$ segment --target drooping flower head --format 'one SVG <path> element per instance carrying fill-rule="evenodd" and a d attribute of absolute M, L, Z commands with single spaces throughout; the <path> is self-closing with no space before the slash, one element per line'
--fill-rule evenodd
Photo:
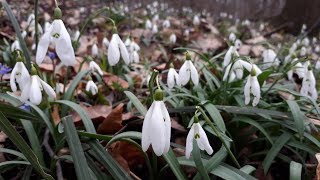
<path fill-rule="evenodd" d="M 312 99 L 317 100 L 318 96 L 317 90 L 316 87 L 316 80 L 314 76 L 313 72 L 310 66 L 311 65 L 309 65 L 306 70 L 305 75 L 303 79 L 302 86 L 300 91 L 301 95 L 306 96 L 310 96 Z M 306 63 L 308 63 L 307 61 Z"/>
<path fill-rule="evenodd" d="M 90 76 L 88 81 L 86 85 L 86 91 L 91 93 L 92 95 L 96 95 L 98 93 L 98 89 L 97 85 L 93 82 L 91 76 Z"/>
<path fill-rule="evenodd" d="M 60 9 L 56 7 L 54 15 L 55 19 L 40 39 L 38 46 L 38 48 L 36 54 L 36 63 L 40 65 L 43 61 L 45 57 L 50 43 L 54 44 L 55 46 L 56 53 L 59 58 L 63 64 L 67 66 L 71 66 L 75 64 L 76 60 L 75 55 L 70 36 L 62 20 L 61 19 L 62 14 Z"/>
<path fill-rule="evenodd" d="M 250 100 L 250 95 L 251 93 L 254 97 L 252 104 L 252 106 L 256 106 L 259 103 L 260 99 L 260 85 L 257 78 L 257 73 L 254 66 L 252 65 L 251 71 L 249 77 L 248 75 L 247 81 L 244 88 L 245 103 L 246 105 L 249 104 Z"/>
<path fill-rule="evenodd" d="M 21 91 L 22 90 L 23 90 L 26 85 L 26 81 L 27 83 L 30 79 L 30 76 L 28 71 L 23 62 L 22 62 L 23 60 L 19 53 L 19 51 L 17 51 L 18 53 L 17 61 L 10 75 L 10 85 L 11 89 L 13 92 L 17 91 L 16 81 L 18 85 Z"/>
<path fill-rule="evenodd" d="M 92 72 L 96 72 L 94 71 L 98 72 L 102 77 L 103 73 L 103 72 L 99 66 L 95 61 L 91 60 L 89 64 L 89 66 Z"/>
<path fill-rule="evenodd" d="M 108 49 L 108 61 L 111 66 L 114 66 L 119 62 L 120 58 L 120 54 L 123 60 L 124 60 L 125 64 L 129 64 L 130 62 L 128 51 L 125 45 L 121 39 L 118 34 L 114 33 L 112 36 Z"/>
<path fill-rule="evenodd" d="M 191 56 L 188 51 L 186 54 L 186 60 L 182 66 L 181 67 L 179 71 L 179 77 L 181 85 L 186 85 L 190 80 L 191 79 L 194 85 L 197 86 L 199 83 L 199 75 L 197 71 L 197 70 L 193 64 L 191 60 Z"/>
<path fill-rule="evenodd" d="M 169 88 L 171 89 L 173 88 L 175 84 L 179 86 L 181 85 L 179 75 L 174 68 L 172 64 L 170 64 L 170 68 L 168 72 L 167 79 L 167 83 Z"/>
<path fill-rule="evenodd" d="M 163 154 L 168 152 L 170 147 L 171 126 L 171 122 L 169 114 L 167 110 L 163 101 L 163 91 L 159 89 L 158 88 L 155 92 L 154 97 L 154 101 L 150 107 L 146 114 L 143 122 L 142 133 L 141 145 L 144 152 L 148 150 L 149 146 L 152 145 L 153 150 L 157 156 L 161 156 Z"/>

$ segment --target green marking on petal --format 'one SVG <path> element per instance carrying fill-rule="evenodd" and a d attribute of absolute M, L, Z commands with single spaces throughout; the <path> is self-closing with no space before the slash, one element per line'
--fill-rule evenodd
<path fill-rule="evenodd" d="M 54 38 L 59 38 L 60 36 L 60 34 L 58 33 L 56 33 L 52 35 Z"/>
<path fill-rule="evenodd" d="M 200 138 L 200 136 L 197 132 L 197 134 L 195 134 L 194 138 L 196 139 Z"/>

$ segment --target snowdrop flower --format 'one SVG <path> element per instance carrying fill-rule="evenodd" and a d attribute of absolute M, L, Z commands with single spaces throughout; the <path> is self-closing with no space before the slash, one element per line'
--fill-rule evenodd
<path fill-rule="evenodd" d="M 159 15 L 157 14 L 153 17 L 152 22 L 155 23 L 159 20 Z"/>
<path fill-rule="evenodd" d="M 139 62 L 139 57 L 140 59 L 138 52 L 140 49 L 139 45 L 134 41 L 132 41 L 128 38 L 125 43 L 126 47 L 127 45 L 129 56 L 130 62 L 137 63 Z"/>
<path fill-rule="evenodd" d="M 150 20 L 148 19 L 147 18 L 145 25 L 145 29 L 147 30 L 151 30 L 152 28 L 152 24 Z"/>
<path fill-rule="evenodd" d="M 304 78 L 305 76 L 305 71 L 306 71 L 304 66 L 303 66 L 301 62 L 299 62 L 295 64 L 292 68 L 292 69 L 287 72 L 288 79 L 290 80 L 294 79 L 292 78 L 293 76 L 294 71 L 299 77 L 300 78 Z M 296 63 L 294 62 L 298 61 L 298 58 L 294 58 L 296 59 L 293 59 L 291 63 Z"/>
<path fill-rule="evenodd" d="M 164 29 L 165 28 L 169 28 L 171 25 L 169 20 L 165 20 L 162 25 Z"/>
<path fill-rule="evenodd" d="M 188 160 L 190 157 L 190 155 L 193 149 L 193 140 L 195 139 L 199 148 L 202 150 L 206 150 L 206 151 L 210 156 L 213 152 L 213 150 L 208 140 L 207 136 L 200 123 L 196 122 L 194 122 L 187 136 L 186 143 L 186 148 L 185 155 Z"/>
<path fill-rule="evenodd" d="M 35 16 L 32 12 L 28 17 L 27 21 L 28 25 L 32 23 L 31 22 L 35 20 Z"/>
<path fill-rule="evenodd" d="M 163 154 L 168 152 L 170 147 L 171 126 L 171 122 L 169 114 L 167 110 L 163 101 L 163 91 L 159 89 L 158 88 L 155 92 L 154 97 L 154 101 L 150 107 L 146 114 L 143 122 L 142 133 L 141 145 L 144 152 L 146 152 L 151 144 L 153 149 L 153 150 L 157 156 L 161 156 Z"/>
<path fill-rule="evenodd" d="M 11 52 L 12 52 L 16 50 L 21 50 L 21 47 L 18 39 L 16 39 L 11 45 Z"/>
<path fill-rule="evenodd" d="M 124 43 L 126 45 L 124 46 L 128 46 L 132 43 L 131 42 L 130 38 L 127 38 Z"/>
<path fill-rule="evenodd" d="M 45 91 L 47 95 L 51 98 L 56 98 L 56 94 L 52 87 L 45 82 L 46 81 L 41 80 L 39 76 L 37 74 L 36 76 L 36 71 L 34 67 L 32 67 L 32 74 L 33 74 L 30 79 L 26 82 L 23 83 L 27 83 L 26 84 L 21 94 L 21 99 L 24 103 L 25 102 L 29 100 L 32 104 L 37 105 L 38 105 L 41 103 L 42 99 L 42 95 L 41 91 Z"/>
<path fill-rule="evenodd" d="M 190 32 L 189 34 L 189 29 L 185 29 L 183 33 L 185 37 L 189 37 L 189 36 Z"/>
<path fill-rule="evenodd" d="M 312 43 L 315 44 L 317 43 L 317 38 L 315 37 L 312 38 Z"/>
<path fill-rule="evenodd" d="M 63 22 L 60 18 L 61 18 L 61 11 L 58 7 L 55 10 L 55 19 L 49 29 L 44 33 L 39 42 L 38 47 L 36 54 L 36 60 L 37 64 L 41 64 L 44 59 L 48 49 L 50 42 L 54 44 L 55 46 L 56 52 L 58 56 L 64 65 L 69 66 L 70 66 L 74 65 L 76 61 L 75 59 L 75 55 L 74 50 L 72 46 L 70 35 L 69 35 Z"/>
<path fill-rule="evenodd" d="M 86 87 L 86 91 L 91 93 L 92 95 L 96 95 L 98 91 L 98 88 L 94 82 L 92 80 L 90 76 L 90 80 L 87 82 Z"/>
<path fill-rule="evenodd" d="M 200 25 L 200 20 L 198 16 L 199 15 L 195 15 L 193 19 L 193 25 L 196 26 Z"/>
<path fill-rule="evenodd" d="M 293 43 L 289 50 L 289 54 L 293 54 L 296 50 L 298 46 L 296 42 L 294 43 Z"/>
<path fill-rule="evenodd" d="M 262 55 L 263 57 L 263 61 L 265 69 L 266 68 L 268 68 L 272 66 L 279 66 L 280 62 L 278 58 L 277 57 L 276 53 L 271 49 L 267 49 L 265 50 L 264 50 Z"/>
<path fill-rule="evenodd" d="M 262 31 L 265 29 L 265 26 L 262 22 L 259 27 L 259 30 Z"/>
<path fill-rule="evenodd" d="M 244 88 L 245 102 L 246 105 L 248 105 L 250 101 L 250 93 L 254 96 L 253 103 L 252 101 L 252 106 L 256 106 L 259 102 L 260 98 L 260 86 L 258 81 L 256 72 L 254 67 L 252 65 L 252 69 L 249 76 L 248 75 L 247 81 Z"/>
<path fill-rule="evenodd" d="M 169 38 L 170 43 L 175 44 L 176 43 L 176 39 L 177 39 L 175 34 L 171 34 Z"/>
<path fill-rule="evenodd" d="M 237 39 L 236 38 L 234 45 L 237 51 L 238 50 L 239 50 L 242 45 L 242 44 L 241 40 Z"/>
<path fill-rule="evenodd" d="M 302 44 L 307 47 L 310 45 L 310 41 L 309 38 L 305 37 L 302 41 Z"/>
<path fill-rule="evenodd" d="M 229 41 L 234 42 L 236 40 L 236 36 L 232 31 L 229 35 Z"/>
<path fill-rule="evenodd" d="M 109 45 L 108 52 L 108 61 L 111 66 L 113 66 L 117 64 L 119 62 L 120 58 L 120 53 L 123 60 L 124 60 L 125 64 L 129 64 L 130 62 L 129 55 L 126 47 L 122 40 L 120 38 L 118 34 L 113 34 Z"/>
<path fill-rule="evenodd" d="M 169 88 L 171 89 L 173 88 L 175 84 L 179 86 L 180 86 L 180 82 L 179 75 L 173 67 L 172 63 L 170 66 L 171 66 L 168 72 L 167 79 L 167 83 Z"/>
<path fill-rule="evenodd" d="M 92 56 L 97 57 L 99 53 L 98 50 L 98 48 L 96 44 L 93 44 L 91 48 L 91 52 Z"/>
<path fill-rule="evenodd" d="M 50 29 L 51 25 L 49 22 L 45 22 L 44 27 L 44 32 L 46 32 Z"/>
<path fill-rule="evenodd" d="M 16 81 L 21 91 L 24 90 L 25 85 L 26 87 L 26 82 L 28 82 L 30 78 L 29 72 L 28 71 L 25 66 L 23 62 L 20 61 L 22 61 L 21 57 L 18 57 L 17 61 L 10 75 L 10 86 L 12 91 L 15 92 L 17 91 Z"/>
<path fill-rule="evenodd" d="M 301 29 L 301 33 L 304 33 L 306 31 L 307 27 L 307 25 L 305 24 L 303 24 Z"/>
<path fill-rule="evenodd" d="M 243 60 L 239 59 L 240 60 L 236 60 L 233 64 L 231 62 L 226 68 L 225 73 L 223 77 L 223 81 L 227 81 L 228 76 L 229 76 L 228 83 L 233 82 L 236 78 L 238 79 L 242 79 L 243 75 L 243 65 L 241 64 L 246 63 Z"/>
<path fill-rule="evenodd" d="M 320 60 L 317 60 L 315 67 L 315 69 L 318 69 L 316 70 L 320 69 Z"/>
<path fill-rule="evenodd" d="M 189 53 L 187 52 L 186 56 L 186 60 L 182 66 L 181 67 L 179 71 L 179 79 L 182 86 L 186 85 L 190 80 L 191 79 L 194 85 L 197 86 L 199 83 L 199 75 L 197 71 L 197 70 L 193 64 L 191 60 L 191 57 Z"/>
<path fill-rule="evenodd" d="M 224 68 L 228 65 L 230 64 L 233 54 L 234 55 L 238 57 L 239 55 L 237 51 L 236 50 L 235 46 L 230 46 L 230 47 L 226 53 L 224 59 L 223 64 L 223 68 Z"/>
<path fill-rule="evenodd" d="M 102 41 L 102 43 L 103 47 L 107 48 L 109 46 L 110 42 L 109 41 L 105 36 Z"/>
<path fill-rule="evenodd" d="M 300 50 L 300 56 L 306 56 L 307 52 L 307 49 L 304 47 L 303 46 Z"/>
<path fill-rule="evenodd" d="M 158 27 L 155 23 L 152 27 L 152 33 L 157 33 L 158 31 Z"/>
<path fill-rule="evenodd" d="M 309 96 L 310 93 L 311 99 L 312 97 L 315 101 L 318 97 L 318 94 L 316 88 L 316 82 L 312 69 L 309 67 L 306 73 L 304 78 L 303 79 L 302 86 L 300 91 L 301 95 L 305 96 Z"/>
<path fill-rule="evenodd" d="M 103 74 L 103 72 L 99 66 L 95 61 L 90 61 L 89 66 L 92 72 L 96 71 L 97 72 L 102 76 Z"/>
<path fill-rule="evenodd" d="M 320 46 L 318 45 L 316 46 L 314 51 L 317 53 L 319 53 L 320 51 Z"/>

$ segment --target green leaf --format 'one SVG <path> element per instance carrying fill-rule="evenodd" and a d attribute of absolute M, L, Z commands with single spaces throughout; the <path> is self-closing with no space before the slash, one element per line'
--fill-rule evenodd
<path fill-rule="evenodd" d="M 21 31 L 20 26 L 11 10 L 11 9 L 5 0 L 3 0 L 2 3 L 2 4 L 8 15 L 9 19 L 11 22 L 13 26 L 19 41 L 20 46 L 26 59 L 26 66 L 29 71 L 31 70 L 31 58 L 26 44 L 21 34 Z"/>
<path fill-rule="evenodd" d="M 89 144 L 93 152 L 93 154 L 97 160 L 102 163 L 115 180 L 117 180 L 130 179 L 128 180 L 132 179 L 123 169 L 112 157 L 106 150 L 106 149 L 101 146 L 95 139 L 94 141 L 90 141 Z"/>
<path fill-rule="evenodd" d="M 261 88 L 263 84 L 272 73 L 272 71 L 270 70 L 266 70 L 268 71 L 264 71 L 260 74 L 259 74 L 257 78 Z"/>
<path fill-rule="evenodd" d="M 107 146 L 111 145 L 112 143 L 125 138 L 136 139 L 141 140 L 142 136 L 142 133 L 133 131 L 126 131 L 128 132 L 124 132 L 116 135 L 108 142 Z"/>
<path fill-rule="evenodd" d="M 70 100 L 72 97 L 74 91 L 83 77 L 84 77 L 91 71 L 89 70 L 83 70 L 79 72 L 78 73 L 72 81 L 72 82 L 69 87 L 67 91 L 65 93 L 63 97 L 64 100 Z"/>
<path fill-rule="evenodd" d="M 209 177 L 207 172 L 202 162 L 200 150 L 197 144 L 197 142 L 194 138 L 193 141 L 193 146 L 192 153 L 192 157 L 195 163 L 197 169 L 199 173 L 202 177 L 202 179 L 206 180 L 210 180 L 210 177 Z M 194 179 L 196 179 L 195 177 Z"/>
<path fill-rule="evenodd" d="M 286 100 L 287 103 L 291 111 L 291 113 L 292 113 L 296 128 L 297 128 L 299 136 L 301 137 L 299 138 L 303 138 L 303 135 L 305 127 L 305 119 L 303 114 L 300 109 L 299 105 L 294 101 L 290 100 Z"/>
<path fill-rule="evenodd" d="M 239 170 L 247 174 L 251 174 L 252 172 L 256 170 L 256 168 L 250 165 L 246 165 L 244 166 Z"/>
<path fill-rule="evenodd" d="M 27 135 L 32 148 L 38 158 L 40 164 L 45 167 L 44 159 L 43 157 L 42 150 L 38 137 L 37 133 L 36 133 L 32 123 L 30 121 L 26 120 L 21 120 L 21 122 L 24 128 Z"/>
<path fill-rule="evenodd" d="M 85 132 L 83 131 L 78 131 L 78 133 L 80 136 L 87 137 L 89 138 L 102 140 L 109 141 L 112 139 L 112 136 L 106 135 L 97 134 Z"/>
<path fill-rule="evenodd" d="M 44 179 L 53 180 L 52 176 L 44 172 L 44 171 L 39 163 L 37 156 L 34 153 L 28 145 L 21 136 L 14 128 L 10 123 L 6 117 L 0 112 L 0 128 L 10 139 L 24 155 L 35 169 Z"/>
<path fill-rule="evenodd" d="M 138 99 L 134 94 L 129 91 L 124 91 L 124 92 L 126 95 L 134 105 L 140 113 L 140 114 L 144 116 L 147 112 L 147 110 Z"/>
<path fill-rule="evenodd" d="M 37 117 L 30 113 L 24 110 L 17 107 L 15 107 L 11 105 L 3 103 L 0 103 L 0 112 L 1 112 L 7 117 L 15 120 L 22 119 L 26 119 L 31 121 L 38 122 L 39 124 L 39 119 Z"/>
<path fill-rule="evenodd" d="M 165 154 L 162 155 L 163 157 L 167 162 L 173 172 L 178 180 L 182 180 L 186 179 L 186 175 L 185 174 L 182 170 L 176 157 L 171 148 L 170 148 L 169 152 Z"/>
<path fill-rule="evenodd" d="M 5 153 L 6 153 L 17 156 L 17 157 L 21 158 L 26 161 L 27 161 L 27 158 L 21 153 L 17 151 L 10 149 L 4 148 L 0 148 L 0 152 Z"/>
<path fill-rule="evenodd" d="M 302 165 L 301 164 L 294 161 L 291 161 L 290 164 L 290 180 L 301 180 L 302 169 Z"/>
<path fill-rule="evenodd" d="M 270 166 L 271 166 L 272 162 L 277 155 L 285 144 L 288 142 L 292 135 L 287 132 L 284 132 L 275 142 L 272 147 L 268 152 L 265 158 L 262 163 L 264 169 L 265 175 L 268 171 Z"/>
<path fill-rule="evenodd" d="M 215 123 L 221 132 L 225 133 L 226 129 L 224 121 L 218 109 L 211 103 L 203 103 L 203 105 L 205 109 L 209 114 L 211 118 Z"/>
<path fill-rule="evenodd" d="M 267 131 L 257 122 L 249 118 L 245 117 L 236 117 L 231 121 L 234 122 L 238 121 L 243 122 L 249 124 L 255 127 L 259 130 L 260 130 L 263 135 L 266 136 L 266 137 L 272 145 L 273 143 L 273 142 Z"/>
<path fill-rule="evenodd" d="M 96 131 L 91 119 L 90 118 L 87 112 L 79 105 L 71 101 L 63 100 L 59 100 L 52 103 L 56 103 L 66 105 L 70 107 L 78 113 L 81 118 L 84 125 L 86 129 L 89 133 L 96 133 Z"/>
<path fill-rule="evenodd" d="M 73 161 L 77 177 L 80 180 L 86 180 L 91 179 L 88 165 L 82 148 L 80 140 L 73 122 L 72 116 L 68 116 L 61 119 L 64 126 L 66 138 L 67 141 L 69 146 L 70 152 L 72 156 Z"/>

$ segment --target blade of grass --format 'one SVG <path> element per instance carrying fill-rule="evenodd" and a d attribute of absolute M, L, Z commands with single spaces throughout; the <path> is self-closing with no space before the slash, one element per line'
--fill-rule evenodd
<path fill-rule="evenodd" d="M 144 116 L 147 112 L 147 110 L 138 99 L 134 94 L 129 91 L 124 91 L 124 92 L 126 95 L 134 105 L 141 114 L 142 115 Z"/>
<path fill-rule="evenodd" d="M 86 180 L 91 179 L 89 169 L 81 144 L 80 140 L 73 122 L 72 116 L 66 116 L 68 117 L 64 117 L 61 119 L 64 126 L 65 131 L 66 139 L 68 143 L 72 157 L 77 177 L 80 180 Z"/>
<path fill-rule="evenodd" d="M 70 100 L 72 97 L 74 91 L 83 77 L 84 77 L 91 71 L 89 70 L 83 70 L 79 72 L 78 73 L 74 78 L 68 89 L 65 93 L 63 97 L 63 100 Z"/>
<path fill-rule="evenodd" d="M 210 180 L 210 178 L 202 162 L 200 150 L 197 144 L 197 142 L 194 138 L 193 140 L 193 146 L 192 153 L 192 157 L 194 161 L 199 174 L 201 175 L 202 179 L 206 180 Z M 196 179 L 195 177 L 194 179 Z"/>
<path fill-rule="evenodd" d="M 296 127 L 298 131 L 298 133 L 300 137 L 301 140 L 303 137 L 303 135 L 305 127 L 305 122 L 303 113 L 301 111 L 299 105 L 295 102 L 297 101 L 288 100 L 286 101 L 291 111 L 295 124 Z"/>
<path fill-rule="evenodd" d="M 301 164 L 294 161 L 291 161 L 290 164 L 290 180 L 301 180 L 302 169 L 302 165 Z"/>
<path fill-rule="evenodd" d="M 170 167 L 172 171 L 175 175 L 178 180 L 182 180 L 186 179 L 186 176 L 184 172 L 183 172 L 177 159 L 171 148 L 170 148 L 169 152 L 165 154 L 162 155 L 163 157 L 166 161 Z"/>
<path fill-rule="evenodd" d="M 53 180 L 52 176 L 44 172 L 44 171 L 39 163 L 37 156 L 34 153 L 28 145 L 21 136 L 14 128 L 5 116 L 0 111 L 0 128 L 10 139 L 24 155 L 35 169 L 44 179 Z"/>

